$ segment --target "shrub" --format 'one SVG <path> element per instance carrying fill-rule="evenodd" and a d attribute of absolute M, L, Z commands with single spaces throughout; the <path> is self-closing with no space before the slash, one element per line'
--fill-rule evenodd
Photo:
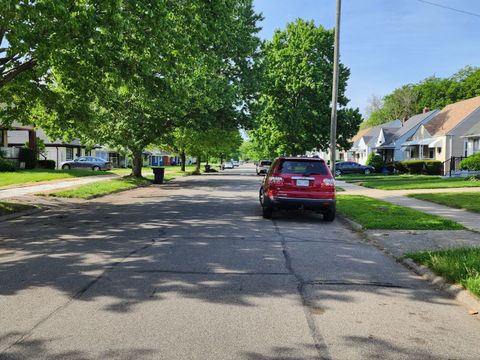
<path fill-rule="evenodd" d="M 10 161 L 2 158 L 0 158 L 0 172 L 11 172 L 16 170 L 16 168 L 13 162 Z"/>
<path fill-rule="evenodd" d="M 385 166 L 382 156 L 377 154 L 371 153 L 368 157 L 366 163 L 366 165 L 372 166 L 375 168 L 376 172 L 380 172 L 383 167 Z"/>
<path fill-rule="evenodd" d="M 426 160 L 424 161 L 426 169 L 426 173 L 429 175 L 441 175 L 442 173 L 442 163 L 441 161 L 433 160 Z"/>
<path fill-rule="evenodd" d="M 46 169 L 50 169 L 54 170 L 56 167 L 56 162 L 53 160 L 38 160 L 36 163 L 36 167 L 39 168 Z"/>
<path fill-rule="evenodd" d="M 31 169 L 35 168 L 36 158 L 36 154 L 34 150 L 27 148 L 20 148 L 19 155 L 19 161 L 25 163 L 25 168 L 27 169 Z"/>
<path fill-rule="evenodd" d="M 413 174 L 441 175 L 442 169 L 442 162 L 435 160 L 407 160 L 400 163 L 404 166 L 408 173 Z"/>
<path fill-rule="evenodd" d="M 463 170 L 480 171 L 480 153 L 478 153 L 468 157 L 460 162 L 460 169 Z"/>

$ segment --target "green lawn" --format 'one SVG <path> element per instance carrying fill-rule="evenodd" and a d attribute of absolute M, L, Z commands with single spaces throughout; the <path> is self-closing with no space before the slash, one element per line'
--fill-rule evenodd
<path fill-rule="evenodd" d="M 336 187 L 336 191 L 339 192 L 343 192 L 346 190 L 344 188 L 337 186 Z"/>
<path fill-rule="evenodd" d="M 415 262 L 423 264 L 439 275 L 444 277 L 450 282 L 459 283 L 480 298 L 480 248 L 457 248 L 453 249 L 434 251 L 427 251 L 405 254 L 405 256 L 414 260 Z"/>
<path fill-rule="evenodd" d="M 409 196 L 417 199 L 424 200 L 444 205 L 455 208 L 463 209 L 474 212 L 480 212 L 480 192 L 466 192 L 456 193 L 448 193 L 422 194 L 410 194 Z"/>
<path fill-rule="evenodd" d="M 28 210 L 36 208 L 36 206 L 24 204 L 7 202 L 0 202 L 0 216 Z"/>
<path fill-rule="evenodd" d="M 420 189 L 450 188 L 471 187 L 480 187 L 480 181 L 470 180 L 466 180 L 462 178 L 446 178 L 444 179 L 439 176 L 423 175 L 383 175 L 371 176 L 359 175 L 357 176 L 353 175 L 351 176 L 345 176 L 337 179 L 343 180 L 349 183 L 353 183 L 370 188 L 386 190 L 397 190 Z"/>
<path fill-rule="evenodd" d="M 140 186 L 151 184 L 151 181 L 147 179 L 137 179 L 128 177 L 119 179 L 109 180 L 91 183 L 79 186 L 71 189 L 43 194 L 36 194 L 39 195 L 44 195 L 56 197 L 73 198 L 88 199 L 109 194 L 113 192 L 131 189 Z"/>
<path fill-rule="evenodd" d="M 96 172 L 89 170 L 58 170 L 36 169 L 31 170 L 21 170 L 14 172 L 0 172 L 0 187 L 4 186 L 33 183 L 37 182 L 79 177 L 92 176 L 111 174 L 111 172 L 100 171 Z"/>
<path fill-rule="evenodd" d="M 453 221 L 429 214 L 420 211 L 364 196 L 346 195 L 339 195 L 337 198 L 337 209 L 339 213 L 359 223 L 366 229 L 383 229 L 406 230 L 452 230 L 463 229 L 463 226 Z"/>

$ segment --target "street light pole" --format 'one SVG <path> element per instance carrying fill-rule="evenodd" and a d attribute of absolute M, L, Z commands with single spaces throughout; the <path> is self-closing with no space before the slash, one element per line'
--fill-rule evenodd
<path fill-rule="evenodd" d="M 335 176 L 336 147 L 337 113 L 338 85 L 339 73 L 339 46 L 340 28 L 341 6 L 341 0 L 336 0 L 336 24 L 335 28 L 334 49 L 334 60 L 333 77 L 332 100 L 331 124 L 330 145 L 330 165 L 333 176 Z"/>

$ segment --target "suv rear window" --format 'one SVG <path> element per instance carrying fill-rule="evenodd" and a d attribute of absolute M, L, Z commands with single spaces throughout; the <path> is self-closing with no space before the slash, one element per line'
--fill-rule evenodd
<path fill-rule="evenodd" d="M 260 164 L 260 166 L 270 166 L 272 163 L 272 161 L 261 161 Z"/>
<path fill-rule="evenodd" d="M 296 160 L 295 160 L 285 160 L 279 164 L 278 172 L 282 174 L 291 174 L 314 175 L 327 175 L 328 173 L 325 163 L 321 161 Z"/>

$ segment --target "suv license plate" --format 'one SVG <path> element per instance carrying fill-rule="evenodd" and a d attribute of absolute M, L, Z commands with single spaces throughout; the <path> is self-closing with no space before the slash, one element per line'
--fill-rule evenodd
<path fill-rule="evenodd" d="M 296 183 L 297 186 L 308 187 L 309 185 L 309 180 L 297 180 Z"/>

